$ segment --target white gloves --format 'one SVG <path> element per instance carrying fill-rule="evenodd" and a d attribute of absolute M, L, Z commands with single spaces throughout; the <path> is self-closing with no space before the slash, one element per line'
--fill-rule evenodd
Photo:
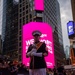
<path fill-rule="evenodd" d="M 42 57 L 42 53 L 37 53 L 33 52 L 32 51 L 31 56 L 35 56 Z"/>
<path fill-rule="evenodd" d="M 33 52 L 36 53 L 37 51 L 37 50 L 33 48 L 33 49 L 25 55 L 30 56 L 31 56 L 32 51 Z"/>
<path fill-rule="evenodd" d="M 25 55 L 30 56 L 31 54 L 31 52 L 29 52 Z"/>
<path fill-rule="evenodd" d="M 32 52 L 36 53 L 38 51 L 34 48 L 31 50 L 31 54 Z"/>
<path fill-rule="evenodd" d="M 42 57 L 42 53 L 36 53 L 37 51 L 34 47 L 33 49 L 25 55 L 30 56 L 35 56 Z"/>
<path fill-rule="evenodd" d="M 42 53 L 37 53 L 36 54 L 37 50 L 33 48 L 31 51 L 31 56 L 35 56 L 42 57 Z"/>

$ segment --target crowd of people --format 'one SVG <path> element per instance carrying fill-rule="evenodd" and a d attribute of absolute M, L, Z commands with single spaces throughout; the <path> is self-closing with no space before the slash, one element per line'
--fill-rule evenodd
<path fill-rule="evenodd" d="M 13 63 L 12 61 L 8 63 L 9 62 L 4 61 L 2 62 L 0 62 L 0 75 L 29 75 L 29 68 L 24 65 L 21 63 Z M 66 73 L 66 72 L 62 66 L 60 67 L 56 68 L 58 69 L 54 68 L 55 69 L 47 68 L 46 71 L 46 75 L 69 75 L 67 74 Z"/>
<path fill-rule="evenodd" d="M 48 50 L 46 46 L 45 42 L 41 42 L 40 40 L 40 36 L 43 34 L 41 32 L 36 30 L 37 31 L 33 31 L 32 34 L 34 39 L 34 43 L 29 46 L 26 54 L 27 59 L 29 57 L 31 61 L 30 62 L 29 64 L 31 65 L 28 67 L 27 67 L 21 63 L 17 62 L 19 63 L 16 63 L 12 61 L 8 62 L 4 60 L 0 60 L 0 75 L 68 75 L 71 73 L 67 74 L 66 72 L 64 68 L 64 67 L 59 64 L 58 65 L 57 69 L 55 66 L 53 69 L 49 68 L 47 68 L 47 65 L 45 60 L 44 57 L 48 56 Z M 75 75 L 75 74 L 71 74 L 71 75 Z"/>
<path fill-rule="evenodd" d="M 74 70 L 70 69 L 66 69 L 62 68 L 64 66 L 60 66 L 62 67 L 58 67 L 57 69 L 53 68 L 55 69 L 47 69 L 47 75 L 75 75 L 75 70 L 73 69 Z"/>
<path fill-rule="evenodd" d="M 24 65 L 21 63 L 16 63 L 18 64 L 11 62 L 10 63 L 3 61 L 5 62 L 0 62 L 0 75 L 20 75 L 18 74 L 28 75 L 28 68 Z"/>
<path fill-rule="evenodd" d="M 4 61 L 0 61 L 0 75 L 29 75 L 29 68 L 24 65 L 21 63 L 14 63 L 13 61 L 9 62 Z M 55 68 L 53 69 L 47 68 L 46 71 L 47 74 L 45 75 L 66 75 L 65 71 L 63 67 L 58 67 L 57 69 Z"/>
<path fill-rule="evenodd" d="M 59 67 L 51 69 L 49 69 L 51 68 L 47 69 L 47 75 L 67 75 L 65 70 L 63 66 L 59 66 Z"/>
<path fill-rule="evenodd" d="M 16 63 L 12 62 L 12 61 L 8 63 L 9 62 L 3 61 L 1 62 L 0 63 L 0 75 L 29 75 L 29 68 L 24 65 L 21 63 Z M 58 66 L 58 67 L 53 69 L 49 68 L 46 69 L 46 75 L 75 75 L 75 72 L 74 72 L 70 70 L 65 70 L 63 66 Z M 39 75 L 40 75 L 40 74 L 39 73 Z"/>

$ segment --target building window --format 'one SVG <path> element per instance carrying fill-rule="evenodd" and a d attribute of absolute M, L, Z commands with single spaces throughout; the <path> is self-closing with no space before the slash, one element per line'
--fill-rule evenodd
<path fill-rule="evenodd" d="M 20 18 L 20 22 L 21 24 L 21 20 Z"/>
<path fill-rule="evenodd" d="M 23 2 L 23 6 L 25 6 L 25 2 Z"/>
<path fill-rule="evenodd" d="M 22 14 L 20 14 L 20 17 L 22 17 Z"/>
<path fill-rule="evenodd" d="M 26 14 L 28 14 L 28 10 L 26 10 Z"/>
<path fill-rule="evenodd" d="M 26 20 L 28 20 L 28 15 L 26 15 Z"/>
<path fill-rule="evenodd" d="M 22 12 L 22 9 L 20 9 L 20 12 Z"/>
<path fill-rule="evenodd" d="M 25 14 L 25 12 L 23 12 L 23 17 Z"/>
<path fill-rule="evenodd" d="M 19 0 L 21 4 L 22 1 L 23 0 Z"/>
<path fill-rule="evenodd" d="M 20 41 L 19 46 L 21 46 L 21 42 Z"/>
<path fill-rule="evenodd" d="M 32 14 L 30 14 L 30 20 L 32 18 Z"/>
<path fill-rule="evenodd" d="M 23 10 L 25 10 L 25 7 L 23 7 Z"/>
<path fill-rule="evenodd" d="M 21 35 L 19 38 L 20 42 L 21 40 Z"/>
<path fill-rule="evenodd" d="M 21 31 L 19 33 L 21 36 Z"/>
<path fill-rule="evenodd" d="M 22 7 L 21 3 L 20 5 L 20 9 Z"/>
<path fill-rule="evenodd" d="M 23 21 L 25 21 L 25 17 L 23 17 Z"/>
<path fill-rule="evenodd" d="M 26 10 L 28 7 L 28 5 L 26 5 Z"/>

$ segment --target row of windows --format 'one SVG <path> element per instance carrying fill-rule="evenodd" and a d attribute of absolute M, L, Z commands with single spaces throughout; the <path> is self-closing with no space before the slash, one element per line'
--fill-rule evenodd
<path fill-rule="evenodd" d="M 20 29 L 22 25 L 31 21 L 32 21 L 32 15 L 30 14 L 26 15 L 25 17 L 21 17 L 19 21 Z"/>
<path fill-rule="evenodd" d="M 26 9 L 28 10 L 20 12 L 19 16 L 21 19 L 21 17 L 26 15 L 29 14 L 31 18 L 32 14 L 31 16 L 32 12 L 33 11 Z"/>
<path fill-rule="evenodd" d="M 16 49 L 17 51 L 18 46 L 17 48 L 17 43 L 16 43 L 12 45 L 9 44 L 11 44 L 10 42 L 7 46 L 7 43 L 5 47 L 4 45 L 4 50 L 6 51 L 15 50 Z"/>
<path fill-rule="evenodd" d="M 26 20 L 20 23 L 19 24 L 19 29 L 21 29 L 23 27 L 21 26 L 27 23 L 32 21 L 32 19 L 28 20 Z"/>
<path fill-rule="evenodd" d="M 20 23 L 23 17 L 23 20 L 27 20 L 32 18 L 32 14 L 29 13 L 24 16 L 21 16 L 24 14 L 20 14 L 20 19 L 21 17 L 20 21 Z"/>

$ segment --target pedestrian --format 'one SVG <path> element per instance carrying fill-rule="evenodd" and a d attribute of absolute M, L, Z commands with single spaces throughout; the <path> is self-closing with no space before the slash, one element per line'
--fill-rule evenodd
<path fill-rule="evenodd" d="M 58 75 L 64 75 L 64 67 L 60 64 L 59 64 L 57 69 L 58 73 Z"/>
<path fill-rule="evenodd" d="M 47 52 L 46 44 L 44 42 L 40 42 L 40 37 L 42 33 L 40 31 L 36 30 L 32 32 L 33 37 L 34 39 L 34 43 L 30 45 L 26 54 L 27 57 L 30 57 L 30 64 L 29 75 L 46 75 L 46 70 L 47 66 L 46 68 L 46 62 L 44 58 L 44 57 L 48 55 L 48 50 Z"/>
<path fill-rule="evenodd" d="M 58 75 L 57 69 L 54 67 L 53 71 L 54 73 L 54 75 Z"/>
<path fill-rule="evenodd" d="M 11 62 L 10 65 L 10 69 L 11 75 L 17 75 L 18 71 L 18 69 L 17 65 L 13 64 L 13 62 Z"/>

